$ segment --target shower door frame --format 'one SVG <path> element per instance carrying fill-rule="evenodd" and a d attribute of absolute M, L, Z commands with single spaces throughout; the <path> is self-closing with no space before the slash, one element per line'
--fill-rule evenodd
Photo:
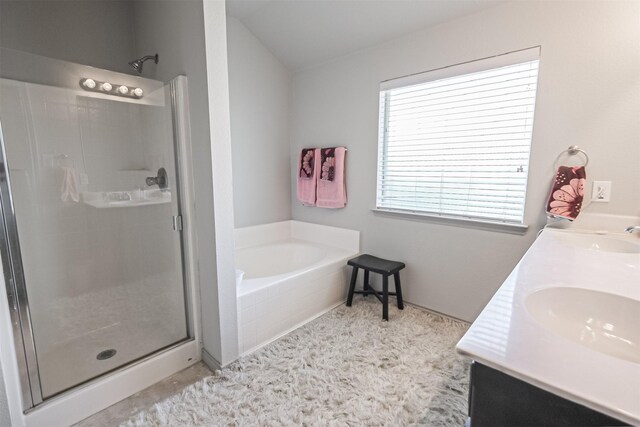
<path fill-rule="evenodd" d="M 124 365 L 78 384 L 51 397 L 43 398 L 25 280 L 15 211 L 14 207 L 1 121 L 0 124 L 0 253 L 11 322 L 11 326 L 20 386 L 22 414 L 27 414 L 52 402 L 64 400 L 80 388 L 92 385 L 120 372 L 152 359 L 161 354 L 195 341 L 199 350 L 200 344 L 199 308 L 197 302 L 197 259 L 194 245 L 195 241 L 193 197 L 193 179 L 191 173 L 191 147 L 189 121 L 187 76 L 179 75 L 163 85 L 162 90 L 169 86 L 171 109 L 173 146 L 175 163 L 178 216 L 181 217 L 181 228 L 174 231 L 180 233 L 180 256 L 185 306 L 186 328 L 186 338 L 157 350 L 152 353 L 129 362 Z M 193 363 L 200 359 L 199 351 Z"/>

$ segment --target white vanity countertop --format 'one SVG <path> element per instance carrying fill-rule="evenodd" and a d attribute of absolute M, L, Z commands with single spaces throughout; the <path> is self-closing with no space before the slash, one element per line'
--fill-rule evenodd
<path fill-rule="evenodd" d="M 574 244 L 571 239 L 577 233 L 547 228 L 534 243 L 457 345 L 458 351 L 471 357 L 481 363 L 572 401 L 579 403 L 627 423 L 640 426 L 640 363 L 612 356 L 593 350 L 553 332 L 534 319 L 525 306 L 526 297 L 534 292 L 549 288 L 583 288 L 625 297 L 640 302 L 640 253 L 611 252 Z M 636 232 L 632 235 L 612 234 L 603 237 L 640 243 L 640 238 Z M 638 324 L 640 312 L 632 312 L 622 318 L 637 316 L 628 320 Z M 640 352 L 637 341 L 632 348 L 633 352 Z"/>

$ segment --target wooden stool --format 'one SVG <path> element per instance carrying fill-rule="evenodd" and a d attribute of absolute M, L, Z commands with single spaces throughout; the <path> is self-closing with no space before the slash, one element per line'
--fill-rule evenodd
<path fill-rule="evenodd" d="M 404 263 L 382 259 L 368 254 L 364 254 L 348 261 L 348 265 L 353 267 L 348 296 L 346 305 L 351 307 L 354 293 L 362 294 L 366 296 L 373 293 L 383 305 L 383 319 L 388 321 L 388 296 L 393 295 L 397 296 L 397 307 L 402 310 L 404 307 L 403 303 L 399 271 L 405 267 Z M 381 274 L 383 278 L 383 289 L 381 294 L 369 286 L 369 272 Z M 355 291 L 355 285 L 359 267 L 364 270 L 363 291 Z M 396 292 L 392 293 L 388 291 L 388 279 L 390 275 L 394 275 L 395 287 Z"/>

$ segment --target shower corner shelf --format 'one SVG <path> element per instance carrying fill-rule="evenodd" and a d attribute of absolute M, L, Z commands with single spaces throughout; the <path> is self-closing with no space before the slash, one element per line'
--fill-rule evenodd
<path fill-rule="evenodd" d="M 105 192 L 82 192 L 82 202 L 97 209 L 134 207 L 152 205 L 164 204 L 171 203 L 171 194 L 170 190 L 162 191 L 154 189 L 151 190 L 139 190 L 127 191 Z"/>

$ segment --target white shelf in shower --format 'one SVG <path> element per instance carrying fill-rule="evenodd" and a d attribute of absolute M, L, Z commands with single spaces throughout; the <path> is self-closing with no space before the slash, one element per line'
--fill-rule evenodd
<path fill-rule="evenodd" d="M 95 208 L 101 209 L 108 208 L 116 208 L 133 207 L 171 203 L 171 192 L 168 190 L 164 191 L 154 190 L 135 190 L 131 191 L 107 192 L 82 192 L 82 202 Z M 131 199 L 125 200 L 114 200 L 109 197 L 115 194 L 128 194 Z"/>

